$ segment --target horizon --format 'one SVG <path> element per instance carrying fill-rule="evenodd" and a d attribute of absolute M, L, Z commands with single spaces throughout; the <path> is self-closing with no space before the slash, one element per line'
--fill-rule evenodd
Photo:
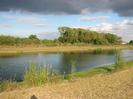
<path fill-rule="evenodd" d="M 79 2 L 76 2 L 76 0 L 69 1 L 63 0 L 53 0 L 55 1 L 49 0 L 25 0 L 27 1 L 21 0 L 15 0 L 9 1 L 1 0 L 0 7 L 0 35 L 8 35 L 22 37 L 26 37 L 32 34 L 34 34 L 38 36 L 39 37 L 47 39 L 53 39 L 59 36 L 58 29 L 58 27 L 65 26 L 70 27 L 74 27 L 88 29 L 100 32 L 109 32 L 117 35 L 121 37 L 124 41 L 128 41 L 133 40 L 133 33 L 132 35 L 133 29 L 133 5 L 132 7 L 133 1 L 131 0 L 117 0 L 113 1 L 109 0 L 103 0 L 99 3 L 98 0 L 90 1 L 92 0 L 79 0 Z"/>

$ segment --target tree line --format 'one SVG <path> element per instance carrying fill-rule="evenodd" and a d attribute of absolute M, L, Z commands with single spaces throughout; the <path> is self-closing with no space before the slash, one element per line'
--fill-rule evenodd
<path fill-rule="evenodd" d="M 120 44 L 122 41 L 121 37 L 119 37 L 116 35 L 109 33 L 99 33 L 95 31 L 86 30 L 86 29 L 75 28 L 63 27 L 59 27 L 58 29 L 60 33 L 60 36 L 58 40 L 63 43 L 72 43 L 70 44 L 78 43 L 93 44 L 97 45 L 108 44 Z"/>
<path fill-rule="evenodd" d="M 109 33 L 101 33 L 94 31 L 87 30 L 85 29 L 75 28 L 63 27 L 59 27 L 58 30 L 60 34 L 59 38 L 53 40 L 43 39 L 43 40 L 38 38 L 36 35 L 30 35 L 29 37 L 25 38 L 15 37 L 11 36 L 7 36 L 1 35 L 0 38 L 0 45 L 39 45 L 43 44 L 41 45 L 51 46 L 67 44 L 92 44 L 97 45 L 114 44 L 120 44 L 122 41 L 122 39 L 116 35 Z"/>
<path fill-rule="evenodd" d="M 130 40 L 129 43 L 131 45 L 133 45 L 133 40 Z"/>
<path fill-rule="evenodd" d="M 21 45 L 41 45 L 45 44 L 46 46 L 50 46 L 51 45 L 52 46 L 56 44 L 56 41 L 55 40 L 51 40 L 43 39 L 44 40 L 39 39 L 36 35 L 30 35 L 29 37 L 25 38 L 15 37 L 11 36 L 7 36 L 1 35 L 0 38 L 0 45 L 12 45 L 10 46 L 18 45 L 16 46 Z"/>

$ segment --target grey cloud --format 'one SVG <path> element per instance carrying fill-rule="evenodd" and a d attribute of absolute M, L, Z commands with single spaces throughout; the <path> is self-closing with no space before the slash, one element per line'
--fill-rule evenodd
<path fill-rule="evenodd" d="M 0 10 L 2 11 L 17 10 L 22 10 L 31 12 L 42 13 L 68 13 L 73 14 L 80 13 L 80 11 L 71 5 L 71 2 L 66 0 L 0 0 Z"/>
<path fill-rule="evenodd" d="M 31 12 L 47 14 L 63 14 L 61 13 L 68 14 L 76 14 L 98 12 L 108 11 L 112 11 L 122 16 L 133 16 L 133 0 L 0 0 L 0 11 L 18 10 L 26 11 Z"/>
<path fill-rule="evenodd" d="M 110 0 L 110 9 L 113 9 L 111 10 L 117 13 L 121 16 L 133 16 L 133 0 Z"/>

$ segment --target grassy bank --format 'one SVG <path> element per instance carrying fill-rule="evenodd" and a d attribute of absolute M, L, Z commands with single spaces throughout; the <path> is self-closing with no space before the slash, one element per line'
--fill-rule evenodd
<path fill-rule="evenodd" d="M 101 67 L 94 68 L 87 71 L 73 73 L 71 76 L 76 77 L 85 77 L 88 76 L 86 77 L 91 76 L 98 74 L 101 74 L 112 73 L 125 69 L 132 67 L 133 67 L 133 60 L 129 61 L 126 62 L 122 57 L 121 57 L 119 52 L 115 52 L 115 56 L 116 60 L 115 58 L 115 63 L 111 65 L 99 66 Z"/>
<path fill-rule="evenodd" d="M 51 47 L 43 46 L 23 46 L 25 47 L 21 46 L 22 47 L 18 46 L 19 47 L 15 46 L 0 46 L 0 56 L 6 56 L 19 55 L 23 53 L 31 53 L 46 52 L 68 52 L 72 51 L 70 52 L 83 51 L 90 51 L 98 49 L 106 50 L 115 49 L 133 49 L 133 46 L 129 45 L 112 45 L 114 46 L 110 45 L 106 46 L 100 45 L 99 46 L 93 45 L 87 45 L 83 46 L 55 46 Z"/>
<path fill-rule="evenodd" d="M 129 68 L 133 67 L 133 61 L 130 61 L 122 63 L 122 65 L 118 66 L 116 64 L 104 66 L 95 68 L 88 71 L 79 72 L 72 74 L 72 76 L 77 77 L 86 77 L 90 76 L 90 77 L 95 75 L 98 74 L 105 74 L 112 73 L 123 70 Z"/>
<path fill-rule="evenodd" d="M 80 77 L 73 80 L 72 81 L 64 80 L 62 82 L 58 83 L 48 83 L 44 86 L 36 87 L 29 88 L 17 89 L 13 91 L 6 91 L 2 93 L 0 93 L 0 98 L 3 99 L 31 99 L 34 97 L 36 97 L 36 99 L 132 99 L 133 95 L 133 69 L 132 64 L 133 62 L 129 61 L 131 62 L 128 62 L 128 66 L 126 67 L 127 66 L 123 67 L 128 69 L 123 69 L 119 70 L 116 72 L 106 74 L 102 74 L 96 75 L 92 77 Z M 130 67 L 132 68 L 129 68 Z"/>

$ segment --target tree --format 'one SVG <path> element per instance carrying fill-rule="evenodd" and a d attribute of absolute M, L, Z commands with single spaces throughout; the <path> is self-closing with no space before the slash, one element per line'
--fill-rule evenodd
<path fill-rule="evenodd" d="M 58 39 L 60 42 L 65 43 L 72 43 L 70 44 L 78 43 L 93 44 L 99 45 L 104 44 L 120 44 L 121 42 L 121 38 L 116 35 L 109 33 L 99 33 L 95 31 L 85 30 L 87 29 L 75 28 L 63 27 L 59 27 L 58 29 L 60 33 L 60 37 Z"/>
<path fill-rule="evenodd" d="M 133 45 L 133 40 L 131 40 L 130 39 L 129 44 Z"/>
<path fill-rule="evenodd" d="M 31 35 L 27 38 L 32 39 L 38 39 L 36 35 Z"/>

